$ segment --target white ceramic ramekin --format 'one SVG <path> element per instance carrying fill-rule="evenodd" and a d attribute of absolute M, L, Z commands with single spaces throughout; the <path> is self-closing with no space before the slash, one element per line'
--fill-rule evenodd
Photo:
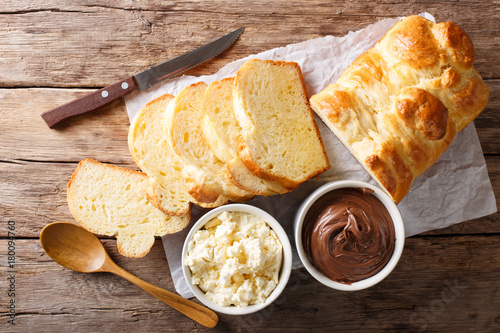
<path fill-rule="evenodd" d="M 302 262 L 307 271 L 317 280 L 323 284 L 331 288 L 344 291 L 354 291 L 364 289 L 372 286 L 378 283 L 388 276 L 397 264 L 401 256 L 404 247 L 405 235 L 403 220 L 399 211 L 396 205 L 388 195 L 379 188 L 368 183 L 357 181 L 335 181 L 326 184 L 319 188 L 308 197 L 297 211 L 294 223 L 294 232 L 297 251 Z M 369 188 L 373 190 L 375 195 L 386 207 L 391 217 L 394 224 L 395 234 L 396 239 L 395 244 L 394 251 L 391 258 L 384 268 L 376 274 L 363 280 L 349 284 L 340 283 L 332 280 L 321 273 L 311 262 L 307 256 L 302 243 L 302 235 L 303 223 L 307 213 L 311 206 L 321 197 L 331 191 L 342 188 Z"/>
<path fill-rule="evenodd" d="M 286 233 L 278 221 L 266 212 L 254 206 L 243 204 L 230 204 L 213 209 L 200 218 L 193 226 L 185 240 L 182 252 L 182 267 L 184 275 L 190 289 L 201 303 L 215 311 L 226 314 L 233 315 L 243 315 L 253 313 L 261 310 L 275 301 L 284 289 L 290 277 L 292 264 L 292 251 L 290 242 Z M 221 306 L 208 299 L 203 291 L 198 286 L 191 283 L 191 272 L 185 261 L 188 253 L 188 245 L 195 232 L 202 228 L 208 222 L 224 211 L 235 212 L 242 212 L 255 215 L 263 219 L 275 232 L 281 242 L 283 251 L 282 260 L 282 266 L 280 271 L 278 284 L 268 297 L 264 303 L 252 305 L 245 307 L 237 307 L 233 306 L 227 307 Z"/>

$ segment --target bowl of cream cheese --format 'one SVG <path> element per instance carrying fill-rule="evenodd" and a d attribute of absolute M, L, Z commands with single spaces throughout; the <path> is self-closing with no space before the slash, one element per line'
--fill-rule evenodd
<path fill-rule="evenodd" d="M 245 204 L 230 204 L 213 209 L 200 218 L 193 226 L 185 240 L 182 253 L 182 269 L 189 287 L 199 301 L 208 307 L 218 312 L 233 315 L 242 315 L 259 311 L 273 302 L 283 291 L 291 274 L 292 254 L 290 242 L 282 226 L 268 213 L 256 207 Z"/>
<path fill-rule="evenodd" d="M 395 267 L 401 256 L 404 246 L 405 234 L 403 220 L 395 203 L 381 189 L 368 183 L 356 181 L 336 181 L 325 184 L 310 195 L 303 203 L 297 212 L 294 223 L 295 239 L 298 254 L 307 271 L 321 283 L 331 288 L 347 291 L 361 290 L 372 286 L 385 279 Z"/>

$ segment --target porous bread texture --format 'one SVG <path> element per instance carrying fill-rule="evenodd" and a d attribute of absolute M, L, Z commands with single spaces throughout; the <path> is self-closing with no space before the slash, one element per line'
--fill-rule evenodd
<path fill-rule="evenodd" d="M 204 95 L 203 114 L 204 114 L 203 131 L 208 144 L 211 149 L 214 153 L 226 166 L 229 177 L 235 185 L 255 195 L 261 195 L 266 196 L 278 193 L 282 194 L 289 191 L 278 182 L 265 180 L 254 175 L 242 162 L 239 157 L 237 148 L 241 142 L 241 129 L 234 115 L 232 89 L 234 78 L 226 78 L 222 80 L 213 82 L 208 85 Z"/>
<path fill-rule="evenodd" d="M 129 150 L 136 164 L 148 175 L 151 187 L 147 194 L 149 201 L 166 214 L 173 215 L 182 215 L 189 212 L 191 202 L 206 208 L 212 208 L 223 203 L 218 202 L 212 203 L 199 202 L 189 194 L 182 176 L 182 170 L 184 166 L 170 146 L 166 133 L 164 121 L 164 115 L 167 105 L 175 96 L 165 94 L 146 104 L 133 119 L 129 128 L 128 141 Z"/>
<path fill-rule="evenodd" d="M 85 159 L 79 163 L 68 184 L 67 195 L 69 208 L 76 221 L 88 231 L 101 235 L 116 236 L 119 253 L 127 257 L 137 258 L 145 256 L 150 250 L 154 243 L 155 237 L 180 231 L 188 225 L 190 218 L 189 211 L 186 215 L 176 216 L 166 215 L 150 203 L 145 195 L 149 187 L 148 177 L 144 173 L 98 162 L 92 159 Z"/>
<path fill-rule="evenodd" d="M 148 193 L 148 198 L 150 202 L 166 214 L 173 215 L 182 215 L 188 213 L 190 209 L 190 202 L 195 200 L 188 193 L 181 176 L 183 164 L 171 149 L 164 132 L 163 117 L 167 104 L 175 97 L 167 94 L 161 96 L 150 102 L 145 106 L 141 110 L 133 119 L 129 128 L 128 141 L 129 150 L 136 164 L 148 175 L 151 185 L 151 193 Z"/>
<path fill-rule="evenodd" d="M 413 180 L 434 164 L 451 143 L 456 133 L 464 129 L 484 108 L 490 92 L 474 68 L 474 48 L 468 35 L 452 22 L 436 24 L 419 16 L 411 16 L 397 22 L 374 47 L 357 58 L 339 78 L 336 82 L 311 98 L 311 104 L 314 110 L 366 170 L 392 198 L 398 204 L 410 190 Z"/>
<path fill-rule="evenodd" d="M 237 73 L 233 85 L 233 94 L 234 112 L 242 130 L 242 138 L 238 153 L 242 161 L 250 171 L 263 179 L 277 181 L 288 189 L 294 189 L 307 180 L 329 169 L 329 163 L 309 102 L 301 71 L 299 65 L 293 62 L 252 59 L 244 63 Z"/>
<path fill-rule="evenodd" d="M 165 118 L 168 136 L 173 150 L 184 164 L 182 172 L 184 181 L 188 188 L 188 192 L 200 202 L 213 202 L 217 201 L 226 202 L 230 200 L 240 202 L 248 201 L 252 198 L 252 194 L 239 188 L 232 183 L 228 176 L 224 163 L 212 152 L 203 133 L 203 99 L 207 85 L 201 81 L 187 87 L 180 91 L 176 97 L 168 104 Z"/>

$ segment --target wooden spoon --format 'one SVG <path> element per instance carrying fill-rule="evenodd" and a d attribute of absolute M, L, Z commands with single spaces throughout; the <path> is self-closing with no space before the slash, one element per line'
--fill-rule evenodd
<path fill-rule="evenodd" d="M 209 309 L 188 300 L 178 295 L 153 285 L 142 280 L 129 273 L 120 267 L 110 258 L 103 245 L 95 235 L 79 226 L 68 222 L 56 222 L 46 226 L 41 232 L 40 239 L 43 248 L 49 257 L 61 265 L 67 268 L 75 271 L 87 273 L 98 272 L 108 272 L 113 273 L 126 279 L 195 321 L 207 327 L 215 327 L 218 321 L 216 313 Z"/>

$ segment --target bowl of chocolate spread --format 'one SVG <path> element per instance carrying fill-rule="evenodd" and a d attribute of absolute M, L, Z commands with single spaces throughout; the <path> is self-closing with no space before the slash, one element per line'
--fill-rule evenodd
<path fill-rule="evenodd" d="M 295 240 L 299 257 L 310 274 L 323 284 L 335 289 L 350 291 L 365 289 L 383 280 L 395 267 L 403 251 L 405 235 L 403 220 L 395 203 L 381 189 L 368 183 L 356 181 L 335 181 L 324 185 L 311 194 L 303 203 L 297 212 L 295 219 Z"/>

